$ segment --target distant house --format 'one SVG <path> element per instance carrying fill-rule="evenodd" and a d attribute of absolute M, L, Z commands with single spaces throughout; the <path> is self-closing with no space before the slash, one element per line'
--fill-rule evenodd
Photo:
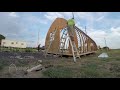
<path fill-rule="evenodd" d="M 26 48 L 27 46 L 26 42 L 18 41 L 16 41 L 3 39 L 1 41 L 1 46 L 7 47 L 11 47 L 22 48 Z"/>
<path fill-rule="evenodd" d="M 109 47 L 105 46 L 105 47 L 102 48 L 105 49 L 109 50 Z"/>

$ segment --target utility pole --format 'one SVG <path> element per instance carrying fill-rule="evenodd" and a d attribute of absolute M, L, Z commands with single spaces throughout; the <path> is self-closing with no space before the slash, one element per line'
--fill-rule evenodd
<path fill-rule="evenodd" d="M 39 40 L 39 34 L 40 30 L 38 30 L 38 53 L 40 51 L 40 47 Z"/>
<path fill-rule="evenodd" d="M 38 30 L 38 46 L 39 44 L 39 34 L 40 30 Z"/>
<path fill-rule="evenodd" d="M 74 19 L 74 13 L 72 11 L 72 15 Z"/>
<path fill-rule="evenodd" d="M 106 48 L 107 47 L 106 40 L 104 37 L 105 43 Z"/>
<path fill-rule="evenodd" d="M 85 25 L 85 32 L 87 35 L 86 27 Z"/>
<path fill-rule="evenodd" d="M 104 38 L 105 42 L 105 47 L 106 51 L 110 49 L 107 47 L 106 38 Z"/>

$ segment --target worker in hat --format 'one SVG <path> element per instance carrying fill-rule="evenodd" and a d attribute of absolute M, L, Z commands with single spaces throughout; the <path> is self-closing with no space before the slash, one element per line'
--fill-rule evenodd
<path fill-rule="evenodd" d="M 75 22 L 73 17 L 72 19 L 70 19 L 67 21 L 68 31 L 70 37 L 73 42 L 74 40 L 74 32 Z"/>

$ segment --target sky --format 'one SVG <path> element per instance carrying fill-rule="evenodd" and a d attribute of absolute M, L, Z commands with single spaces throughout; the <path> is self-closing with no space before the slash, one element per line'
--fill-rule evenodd
<path fill-rule="evenodd" d="M 64 18 L 67 20 L 71 18 L 72 16 L 72 12 L 0 12 L 0 34 L 4 35 L 8 40 L 14 40 L 23 41 L 27 42 L 29 48 L 30 47 L 36 47 L 38 43 L 38 31 L 39 33 L 39 42 L 43 47 L 45 44 L 45 39 L 48 31 L 52 23 L 57 17 Z M 120 12 L 74 12 L 74 15 L 77 28 L 78 27 L 84 31 L 85 31 L 85 27 L 86 25 L 86 30 L 88 35 L 97 43 L 95 44 L 102 46 L 100 47 L 104 47 L 105 45 L 104 37 L 106 40 L 107 46 L 113 49 L 120 49 Z"/>

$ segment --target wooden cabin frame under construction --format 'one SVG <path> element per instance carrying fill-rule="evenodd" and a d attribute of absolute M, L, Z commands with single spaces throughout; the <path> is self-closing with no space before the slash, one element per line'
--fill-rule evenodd
<path fill-rule="evenodd" d="M 52 24 L 47 34 L 45 43 L 45 47 L 46 53 L 56 54 L 60 55 L 64 55 L 73 56 L 74 53 L 73 52 L 74 45 L 72 48 L 72 44 L 70 44 L 69 34 L 67 28 L 67 20 L 66 20 L 63 18 L 56 18 L 54 22 Z M 93 53 L 97 50 L 97 46 L 94 40 L 93 40 L 86 34 L 80 29 L 76 26 L 75 25 L 74 34 L 75 32 L 74 37 L 74 42 L 77 49 L 78 54 L 81 55 L 87 54 L 89 53 Z"/>

